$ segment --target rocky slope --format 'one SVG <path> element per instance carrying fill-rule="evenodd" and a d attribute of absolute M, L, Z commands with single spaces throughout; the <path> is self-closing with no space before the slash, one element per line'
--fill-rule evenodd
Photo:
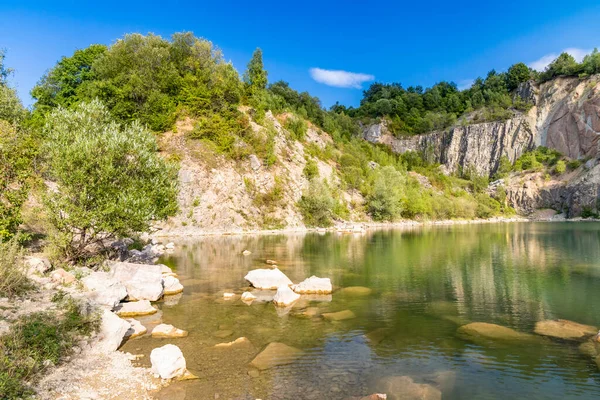
<path fill-rule="evenodd" d="M 412 137 L 396 138 L 388 130 L 384 121 L 364 128 L 363 137 L 370 142 L 388 144 L 395 152 L 418 151 L 430 160 L 442 164 L 450 174 L 460 169 L 473 168 L 480 174 L 491 176 L 496 172 L 502 156 L 506 156 L 512 162 L 525 152 L 539 146 L 545 146 L 557 150 L 569 158 L 587 161 L 585 165 L 575 173 L 554 181 L 540 180 L 540 176 L 535 175 L 514 177 L 507 186 L 508 202 L 519 211 L 528 214 L 539 208 L 552 208 L 565 213 L 569 216 L 579 216 L 585 208 L 597 213 L 600 188 L 600 169 L 596 166 L 600 153 L 600 76 L 596 75 L 585 79 L 570 77 L 561 77 L 540 85 L 530 82 L 521 85 L 515 94 L 533 104 L 529 111 L 506 121 L 481 123 L 464 126 L 455 126 L 447 130 Z"/>

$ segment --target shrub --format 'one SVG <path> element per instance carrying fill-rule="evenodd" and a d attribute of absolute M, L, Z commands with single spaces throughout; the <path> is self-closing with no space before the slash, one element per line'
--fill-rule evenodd
<path fill-rule="evenodd" d="M 68 355 L 80 336 L 90 334 L 98 328 L 99 320 L 96 315 L 82 315 L 75 301 L 69 298 L 60 300 L 60 315 L 50 312 L 42 312 L 24 316 L 13 325 L 8 333 L 0 337 L 0 393 L 3 399 L 15 399 L 28 398 L 34 394 L 29 384 L 45 367 L 44 363 L 48 360 L 54 364 L 58 364 Z"/>
<path fill-rule="evenodd" d="M 23 264 L 23 250 L 19 244 L 17 237 L 15 237 L 4 243 L 0 242 L 0 297 L 9 297 L 20 294 L 28 290 L 31 286 L 26 274 L 25 268 Z"/>
<path fill-rule="evenodd" d="M 286 120 L 285 124 L 285 128 L 292 133 L 296 140 L 303 140 L 306 134 L 307 130 L 307 124 L 303 119 L 295 117 L 291 117 Z"/>
<path fill-rule="evenodd" d="M 558 160 L 553 171 L 557 174 L 563 174 L 566 170 L 566 164 L 563 160 Z"/>
<path fill-rule="evenodd" d="M 317 163 L 312 159 L 307 157 L 306 164 L 303 170 L 303 174 L 308 180 L 312 180 L 314 178 L 319 176 L 319 171 Z"/>
<path fill-rule="evenodd" d="M 332 192 L 328 184 L 325 182 L 315 179 L 310 182 L 308 189 L 303 195 L 298 203 L 301 212 L 306 225 L 312 227 L 327 227 L 332 225 L 335 214 L 334 210 L 337 202 L 333 197 Z"/>
<path fill-rule="evenodd" d="M 376 177 L 373 186 L 372 192 L 367 199 L 369 212 L 373 218 L 378 221 L 386 220 L 391 221 L 399 217 L 402 210 L 403 188 L 406 180 L 404 175 L 393 167 L 387 166 L 377 171 Z"/>
<path fill-rule="evenodd" d="M 54 245 L 67 262 L 85 261 L 101 252 L 106 241 L 114 238 L 148 230 L 152 222 L 163 219 L 177 211 L 177 166 L 167 162 L 158 156 L 155 137 L 137 122 L 127 126 L 122 126 L 112 121 L 109 112 L 98 100 L 88 103 L 81 103 L 72 110 L 58 109 L 49 115 L 46 127 L 47 141 L 45 145 L 49 177 L 57 183 L 57 190 L 49 191 L 44 200 L 54 232 L 52 236 Z"/>
<path fill-rule="evenodd" d="M 582 163 L 580 160 L 575 159 L 568 162 L 567 165 L 570 170 L 574 170 L 580 167 Z"/>

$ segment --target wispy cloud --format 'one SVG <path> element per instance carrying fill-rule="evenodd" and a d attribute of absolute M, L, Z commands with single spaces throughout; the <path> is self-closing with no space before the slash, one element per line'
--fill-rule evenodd
<path fill-rule="evenodd" d="M 319 68 L 312 68 L 308 71 L 313 79 L 318 82 L 330 86 L 345 88 L 353 88 L 360 89 L 365 81 L 366 82 L 372 81 L 376 78 L 373 75 L 361 73 L 356 73 L 340 70 L 327 70 Z"/>
<path fill-rule="evenodd" d="M 527 65 L 531 68 L 538 71 L 542 71 L 553 61 L 561 54 L 559 53 L 551 53 L 541 57 L 541 58 L 530 63 Z M 568 53 L 574 57 L 577 62 L 581 62 L 586 55 L 592 52 L 592 49 L 568 48 L 561 51 Z"/>
<path fill-rule="evenodd" d="M 474 79 L 463 79 L 465 80 L 461 80 L 457 83 L 457 87 L 460 91 L 468 89 L 473 85 L 474 81 Z"/>

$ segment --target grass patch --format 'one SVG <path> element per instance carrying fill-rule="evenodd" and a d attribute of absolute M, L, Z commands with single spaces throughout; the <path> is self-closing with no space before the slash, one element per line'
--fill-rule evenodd
<path fill-rule="evenodd" d="M 25 273 L 25 267 L 23 261 L 24 252 L 18 241 L 18 237 L 14 237 L 5 243 L 0 242 L 0 297 L 11 297 L 22 294 L 31 288 L 31 284 Z"/>

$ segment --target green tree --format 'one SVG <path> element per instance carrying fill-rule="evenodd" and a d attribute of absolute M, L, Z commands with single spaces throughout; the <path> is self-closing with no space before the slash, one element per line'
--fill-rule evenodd
<path fill-rule="evenodd" d="M 549 64 L 545 71 L 541 75 L 541 79 L 544 81 L 549 80 L 555 77 L 560 76 L 567 76 L 572 75 L 578 73 L 579 65 L 572 55 L 565 52 L 558 56 L 553 62 Z"/>
<path fill-rule="evenodd" d="M 327 227 L 332 225 L 335 214 L 336 202 L 333 197 L 331 189 L 327 183 L 317 179 L 312 179 L 307 190 L 305 192 L 298 203 L 298 206 L 303 216 L 304 222 L 307 226 L 316 227 Z"/>
<path fill-rule="evenodd" d="M 582 65 L 583 72 L 589 75 L 593 74 L 600 73 L 600 53 L 596 47 L 591 54 L 585 56 L 583 60 Z"/>
<path fill-rule="evenodd" d="M 268 74 L 264 68 L 262 54 L 262 50 L 258 47 L 254 52 L 250 61 L 247 66 L 247 69 L 243 77 L 246 86 L 246 90 L 249 97 L 255 96 L 261 91 L 265 90 L 268 82 L 267 78 Z"/>
<path fill-rule="evenodd" d="M 50 190 L 44 199 L 49 215 L 49 219 L 55 229 L 53 236 L 55 246 L 69 262 L 85 261 L 102 251 L 105 241 L 118 237 L 148 230 L 152 221 L 163 219 L 177 211 L 177 167 L 163 160 L 157 153 L 157 146 L 154 136 L 137 122 L 124 126 L 114 122 L 105 106 L 98 100 L 81 103 L 71 110 L 60 108 L 48 115 L 46 127 L 47 142 L 45 146 L 49 178 L 57 184 L 56 190 Z"/>
<path fill-rule="evenodd" d="M 406 181 L 405 175 L 391 166 L 387 166 L 378 170 L 373 186 L 372 193 L 368 196 L 367 200 L 369 212 L 373 218 L 378 221 L 384 221 L 382 220 L 392 221 L 399 217 L 402 211 L 403 192 Z"/>
<path fill-rule="evenodd" d="M 508 70 L 506 77 L 506 82 L 508 89 L 512 91 L 517 88 L 520 83 L 528 81 L 531 77 L 531 69 L 521 62 L 511 66 Z"/>

